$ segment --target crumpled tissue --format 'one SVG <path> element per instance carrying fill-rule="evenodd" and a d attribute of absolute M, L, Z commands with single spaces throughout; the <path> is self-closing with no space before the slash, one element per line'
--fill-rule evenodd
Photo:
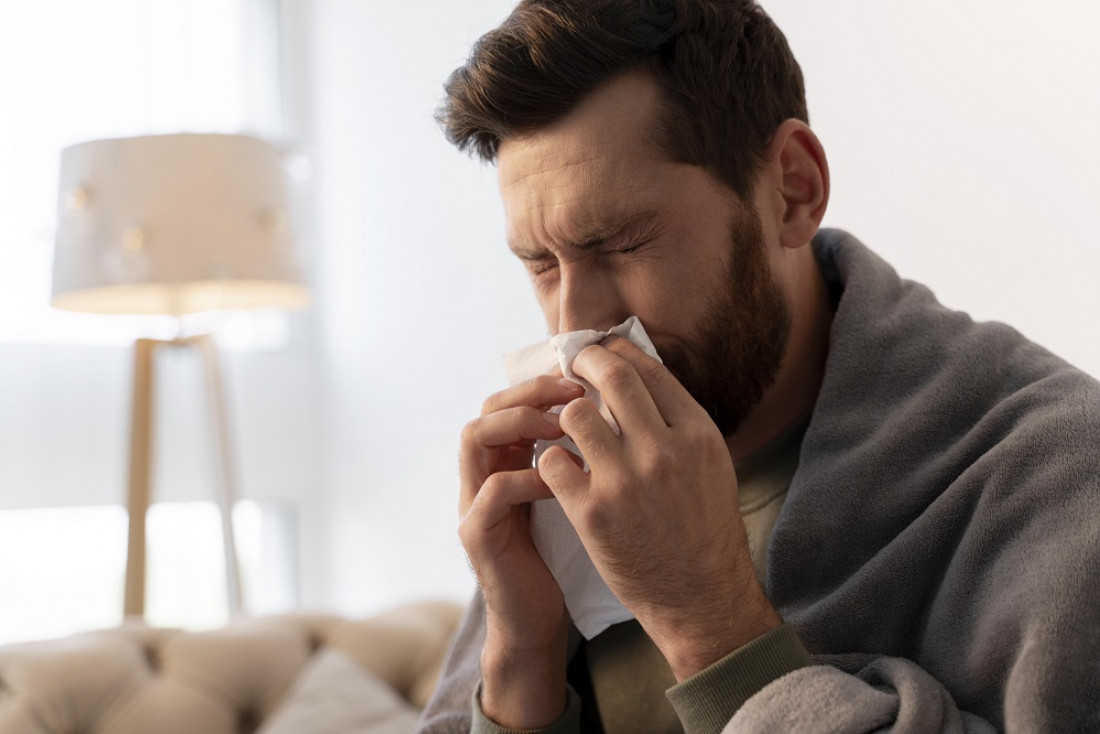
<path fill-rule="evenodd" d="M 584 637 L 590 640 L 612 625 L 632 619 L 633 615 L 621 603 L 600 576 L 579 537 L 555 498 L 533 502 L 531 513 L 531 530 L 534 544 L 563 592 L 564 602 L 573 622 Z M 626 338 L 651 357 L 661 360 L 637 317 L 633 316 L 608 331 L 584 330 L 560 334 L 547 341 L 526 347 L 505 356 L 505 368 L 510 383 L 514 384 L 552 371 L 558 365 L 564 376 L 585 387 L 585 396 L 592 400 L 617 434 L 618 427 L 596 389 L 572 370 L 573 359 L 586 347 L 599 342 L 610 335 Z M 554 441 L 537 441 L 535 448 L 535 461 L 551 445 L 561 445 L 583 459 L 579 450 L 569 437 Z"/>

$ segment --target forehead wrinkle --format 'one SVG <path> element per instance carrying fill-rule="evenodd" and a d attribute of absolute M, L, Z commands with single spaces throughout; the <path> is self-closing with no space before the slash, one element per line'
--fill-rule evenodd
<path fill-rule="evenodd" d="M 579 232 L 579 236 L 573 246 L 583 249 L 599 246 L 616 237 L 641 228 L 652 223 L 659 216 L 654 209 L 644 208 L 628 213 L 624 212 L 620 214 L 611 213 L 591 222 Z"/>
<path fill-rule="evenodd" d="M 553 162 L 553 159 L 565 158 L 565 154 L 551 155 L 544 155 L 537 149 L 527 153 L 525 157 L 533 158 L 552 163 L 511 177 L 505 177 L 502 183 L 502 187 L 511 187 L 522 184 L 530 179 L 578 167 L 592 165 L 598 165 L 602 162 L 607 163 L 606 156 L 596 154 L 569 161 Z M 504 173 L 505 169 L 524 168 L 522 164 L 518 165 L 502 166 L 498 164 L 498 173 Z"/>
<path fill-rule="evenodd" d="M 584 225 L 578 225 L 576 232 L 564 237 L 547 236 L 548 241 L 557 241 L 556 246 L 582 252 L 600 247 L 615 238 L 625 235 L 632 235 L 640 230 L 651 227 L 659 217 L 657 210 L 649 207 L 644 207 L 638 210 L 598 215 Z M 518 256 L 525 259 L 535 259 L 546 254 L 546 249 L 536 247 L 532 249 L 525 247 L 510 235 L 507 239 L 509 248 Z M 541 228 L 545 229 L 545 223 Z"/>
<path fill-rule="evenodd" d="M 584 240 L 620 225 L 622 220 L 638 217 L 643 210 L 656 210 L 652 203 L 644 205 L 635 202 L 640 198 L 653 199 L 648 182 L 659 178 L 657 171 L 648 171 L 640 177 L 636 171 L 624 178 L 620 166 L 602 156 L 550 169 L 530 171 L 506 182 L 502 191 L 505 201 L 505 213 L 513 225 L 547 217 L 556 218 L 555 223 L 571 230 L 563 239 Z M 575 174 L 560 176 L 554 173 L 567 168 L 577 169 Z"/>
<path fill-rule="evenodd" d="M 540 186 L 529 180 L 512 188 L 511 205 L 506 200 L 506 216 L 508 224 L 507 240 L 509 248 L 520 257 L 535 253 L 544 253 L 552 247 L 565 247 L 577 239 L 576 232 L 584 229 L 580 224 L 591 220 L 603 205 L 602 200 L 589 186 L 578 186 L 576 179 L 569 181 L 561 181 L 555 176 L 545 185 Z"/>

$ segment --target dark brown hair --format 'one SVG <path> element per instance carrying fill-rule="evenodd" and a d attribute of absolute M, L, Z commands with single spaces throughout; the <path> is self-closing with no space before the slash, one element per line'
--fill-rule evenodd
<path fill-rule="evenodd" d="M 783 35 L 763 10 L 750 0 L 523 0 L 501 26 L 478 39 L 465 65 L 453 71 L 446 85 L 446 100 L 436 115 L 451 142 L 489 162 L 495 161 L 501 140 L 540 129 L 564 117 L 592 91 L 622 73 L 641 69 L 652 73 L 663 91 L 664 109 L 655 132 L 663 149 L 673 160 L 703 166 L 743 198 L 747 198 L 763 152 L 779 125 L 789 117 L 808 121 L 802 73 Z"/>

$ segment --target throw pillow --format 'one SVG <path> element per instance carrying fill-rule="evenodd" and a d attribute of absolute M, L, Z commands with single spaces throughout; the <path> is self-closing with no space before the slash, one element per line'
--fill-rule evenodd
<path fill-rule="evenodd" d="M 420 713 L 393 690 L 390 686 L 346 655 L 336 650 L 323 649 L 309 662 L 292 687 L 288 697 L 264 723 L 256 734 L 412 734 Z"/>

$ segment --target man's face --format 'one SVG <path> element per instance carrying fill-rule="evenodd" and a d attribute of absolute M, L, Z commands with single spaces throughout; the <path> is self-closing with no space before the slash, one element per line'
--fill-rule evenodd
<path fill-rule="evenodd" d="M 668 161 L 654 140 L 659 97 L 656 85 L 645 75 L 631 73 L 596 91 L 565 119 L 536 133 L 503 141 L 497 160 L 510 247 L 525 264 L 552 334 L 583 329 L 606 330 L 634 314 L 639 317 L 669 369 L 711 415 L 724 435 L 731 435 L 777 375 L 790 328 L 790 310 L 770 270 L 762 221 L 753 208 L 738 201 L 733 192 L 699 167 Z"/>

